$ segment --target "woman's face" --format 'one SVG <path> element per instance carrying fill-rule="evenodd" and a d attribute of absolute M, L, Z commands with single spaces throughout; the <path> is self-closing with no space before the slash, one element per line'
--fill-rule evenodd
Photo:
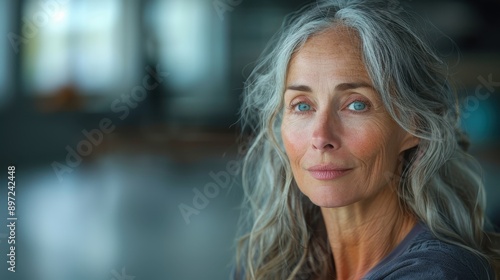
<path fill-rule="evenodd" d="M 379 95 L 374 88 L 363 63 L 359 38 L 345 28 L 337 27 L 309 38 L 303 47 L 293 55 L 288 68 L 284 101 L 284 112 L 281 131 L 287 155 L 291 165 L 294 177 L 301 191 L 315 204 L 322 207 L 340 207 L 372 199 L 391 190 L 390 186 L 394 184 L 389 178 L 397 177 L 402 152 L 416 145 L 418 140 L 400 127 L 388 114 Z"/>

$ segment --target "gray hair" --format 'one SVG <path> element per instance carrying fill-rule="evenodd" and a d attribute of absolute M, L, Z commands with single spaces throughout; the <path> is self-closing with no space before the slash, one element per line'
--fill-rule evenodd
<path fill-rule="evenodd" d="M 467 140 L 459 126 L 459 109 L 456 95 L 449 83 L 446 65 L 417 32 L 406 13 L 399 6 L 391 8 L 388 1 L 337 1 L 331 0 L 309 5 L 289 17 L 266 50 L 248 79 L 245 88 L 241 117 L 243 128 L 253 133 L 244 161 L 242 177 L 245 196 L 242 223 L 243 234 L 239 241 L 236 263 L 240 272 L 245 274 L 245 279 L 320 279 L 336 274 L 320 210 L 307 199 L 296 186 L 280 135 L 281 115 L 283 111 L 283 96 L 288 64 L 292 55 L 312 36 L 338 25 L 348 27 L 361 40 L 364 63 L 375 88 L 381 96 L 387 111 L 402 128 L 420 139 L 418 146 L 406 152 L 402 176 L 389 173 L 380 175 L 390 180 L 397 175 L 399 180 L 398 194 L 402 205 L 425 224 L 438 238 L 462 247 L 486 259 L 492 264 L 499 259 L 500 251 L 493 246 L 493 240 L 499 238 L 483 230 L 485 219 L 485 195 L 479 166 L 471 156 L 466 153 Z"/>

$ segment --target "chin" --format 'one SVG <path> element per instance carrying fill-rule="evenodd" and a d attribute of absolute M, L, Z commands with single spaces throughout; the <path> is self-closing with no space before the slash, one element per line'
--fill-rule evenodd
<path fill-rule="evenodd" d="M 337 192 L 333 191 L 331 186 L 321 186 L 319 187 L 315 187 L 315 190 L 311 191 L 310 189 L 307 193 L 303 193 L 310 199 L 310 201 L 314 204 L 320 207 L 325 208 L 336 208 L 346 206 L 352 204 L 356 202 L 356 200 L 350 197 L 346 197 L 347 194 L 343 193 L 341 194 Z"/>
<path fill-rule="evenodd" d="M 313 204 L 322 208 L 338 208 L 350 205 L 350 203 L 345 203 L 322 199 L 323 200 L 316 200 L 310 199 L 310 200 Z"/>

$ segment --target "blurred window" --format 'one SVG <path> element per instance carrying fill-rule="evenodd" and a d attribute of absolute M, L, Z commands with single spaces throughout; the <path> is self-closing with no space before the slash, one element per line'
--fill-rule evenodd
<path fill-rule="evenodd" d="M 172 91 L 166 109 L 170 114 L 177 115 L 187 114 L 205 116 L 223 113 L 228 109 L 230 98 L 228 94 L 228 42 L 227 38 L 228 20 L 223 21 L 218 15 L 212 1 L 200 0 L 155 0 L 150 2 L 145 11 L 144 16 L 150 34 L 148 38 L 149 52 L 152 61 L 161 65 L 163 69 L 170 74 L 167 83 L 162 84 Z"/>
<path fill-rule="evenodd" d="M 63 1 L 51 0 L 28 0 L 23 8 L 22 27 L 22 34 L 27 40 L 23 45 L 23 79 L 26 83 L 26 90 L 38 94 L 52 94 L 59 88 L 71 85 L 77 87 L 79 92 L 87 93 L 118 92 L 124 89 L 124 86 L 133 81 L 138 70 L 137 65 L 133 65 L 135 59 L 133 54 L 138 53 L 136 44 L 130 44 L 129 38 L 139 31 L 135 29 L 130 30 L 127 21 L 135 19 L 128 15 L 126 5 L 134 5 L 132 1 L 110 0 L 67 0 Z"/>

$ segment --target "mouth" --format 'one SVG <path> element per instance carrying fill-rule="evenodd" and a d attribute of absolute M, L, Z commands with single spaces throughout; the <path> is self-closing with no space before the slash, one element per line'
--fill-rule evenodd
<path fill-rule="evenodd" d="M 318 180 L 331 180 L 336 179 L 345 175 L 350 172 L 352 168 L 337 167 L 329 165 L 317 165 L 307 169 L 312 177 Z"/>

